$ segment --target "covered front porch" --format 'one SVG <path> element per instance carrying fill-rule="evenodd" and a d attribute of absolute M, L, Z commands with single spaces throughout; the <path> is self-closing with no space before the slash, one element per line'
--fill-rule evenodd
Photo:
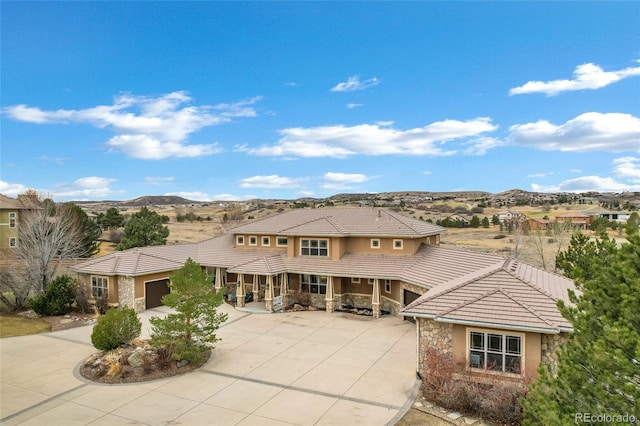
<path fill-rule="evenodd" d="M 379 318 L 384 310 L 395 314 L 400 307 L 402 293 L 399 288 L 400 283 L 395 280 L 393 287 L 399 287 L 392 290 L 392 281 L 376 278 L 359 278 L 286 272 L 282 271 L 261 273 L 254 270 L 247 271 L 247 268 L 236 267 L 231 269 L 215 268 L 214 287 L 218 290 L 225 286 L 228 296 L 238 308 L 249 307 L 260 310 L 257 304 L 261 304 L 266 312 L 278 312 L 296 303 L 317 308 L 330 313 L 346 305 L 371 310 L 374 318 Z"/>

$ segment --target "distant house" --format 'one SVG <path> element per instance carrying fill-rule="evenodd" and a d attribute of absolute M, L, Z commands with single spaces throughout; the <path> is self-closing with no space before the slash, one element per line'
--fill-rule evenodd
<path fill-rule="evenodd" d="M 0 193 L 0 249 L 9 249 L 16 248 L 19 243 L 19 234 L 18 234 L 20 223 L 21 213 L 29 208 L 22 200 L 8 197 Z"/>
<path fill-rule="evenodd" d="M 528 230 L 534 231 L 541 230 L 545 230 L 549 229 L 550 223 L 550 221 L 546 219 L 540 218 L 527 218 L 526 222 L 527 224 Z"/>
<path fill-rule="evenodd" d="M 585 230 L 590 228 L 590 225 L 592 220 L 591 216 L 583 213 L 573 212 L 568 212 L 555 216 L 555 223 L 570 223 L 576 228 Z"/>
<path fill-rule="evenodd" d="M 615 222 L 622 223 L 627 222 L 630 217 L 631 213 L 629 212 L 618 211 L 616 212 L 600 212 L 599 216 Z"/>

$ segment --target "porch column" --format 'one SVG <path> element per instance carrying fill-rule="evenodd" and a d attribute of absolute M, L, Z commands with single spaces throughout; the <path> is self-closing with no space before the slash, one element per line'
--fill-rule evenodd
<path fill-rule="evenodd" d="M 244 307 L 245 305 L 245 291 L 244 274 L 238 274 L 239 281 L 237 285 L 236 294 L 236 306 L 240 307 Z"/>
<path fill-rule="evenodd" d="M 259 276 L 255 274 L 253 276 L 253 284 L 252 288 L 253 296 L 253 301 L 258 303 L 259 299 Z"/>
<path fill-rule="evenodd" d="M 333 276 L 328 276 L 327 282 L 327 286 L 325 302 L 326 302 L 326 312 L 330 313 L 334 312 L 334 293 Z"/>
<path fill-rule="evenodd" d="M 373 317 L 376 318 L 380 318 L 380 288 L 379 281 L 376 277 L 373 284 L 372 303 Z"/>
<path fill-rule="evenodd" d="M 282 300 L 283 306 L 284 307 L 288 306 L 288 300 L 287 300 L 289 292 L 288 283 L 288 273 L 284 272 L 282 275 L 281 285 L 280 290 L 280 296 L 282 296 Z"/>
<path fill-rule="evenodd" d="M 265 298 L 265 307 L 267 311 L 272 312 L 273 310 L 273 280 L 272 275 L 268 275 L 266 279 Z"/>
<path fill-rule="evenodd" d="M 222 276 L 221 269 L 220 267 L 216 267 L 215 278 L 215 283 L 214 288 L 216 292 L 220 290 L 222 287 Z"/>

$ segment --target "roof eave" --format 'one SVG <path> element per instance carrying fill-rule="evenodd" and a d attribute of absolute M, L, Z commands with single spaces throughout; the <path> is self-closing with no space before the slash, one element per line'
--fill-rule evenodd
<path fill-rule="evenodd" d="M 551 328 L 537 327 L 521 326 L 498 323 L 455 319 L 439 317 L 435 314 L 431 314 L 414 312 L 402 312 L 401 310 L 400 315 L 405 316 L 432 319 L 438 322 L 470 326 L 496 328 L 497 329 L 525 332 L 535 332 L 545 334 L 558 334 L 561 332 L 571 332 L 574 330 L 566 327 Z"/>

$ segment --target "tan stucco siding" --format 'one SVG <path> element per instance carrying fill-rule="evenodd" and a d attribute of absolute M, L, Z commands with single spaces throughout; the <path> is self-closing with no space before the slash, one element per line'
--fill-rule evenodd
<path fill-rule="evenodd" d="M 360 278 L 361 283 L 356 283 L 352 282 L 351 278 L 346 278 L 344 282 L 345 284 L 343 287 L 343 293 L 360 294 L 372 294 L 373 290 L 373 285 L 368 284 L 368 278 Z"/>
<path fill-rule="evenodd" d="M 524 346 L 525 354 L 525 376 L 535 379 L 538 377 L 537 369 L 541 361 L 541 334 L 537 333 L 526 333 Z"/>
<path fill-rule="evenodd" d="M 0 249 L 5 249 L 10 247 L 10 238 L 16 238 L 16 244 L 18 244 L 17 240 L 18 236 L 18 226 L 19 212 L 15 210 L 0 210 Z M 15 226 L 13 227 L 10 226 L 10 213 L 15 214 Z"/>
<path fill-rule="evenodd" d="M 399 281 L 395 280 L 391 280 L 391 292 L 389 293 L 386 292 L 386 284 L 385 280 L 381 280 L 380 285 L 381 291 L 381 295 L 394 301 L 401 302 L 402 296 L 402 288 Z"/>

